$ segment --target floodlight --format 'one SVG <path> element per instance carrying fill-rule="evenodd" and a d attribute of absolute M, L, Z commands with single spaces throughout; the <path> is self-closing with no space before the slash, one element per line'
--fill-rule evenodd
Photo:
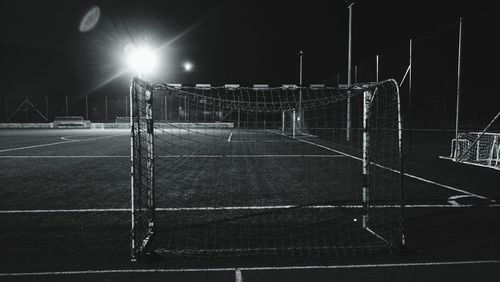
<path fill-rule="evenodd" d="M 140 76 L 143 74 L 147 74 L 150 73 L 156 69 L 158 61 L 157 54 L 152 49 L 145 45 L 141 46 L 127 45 L 125 48 L 126 57 L 126 61 L 130 70 Z"/>
<path fill-rule="evenodd" d="M 192 70 L 193 68 L 193 64 L 189 62 L 185 62 L 183 65 L 184 70 L 188 72 Z"/>

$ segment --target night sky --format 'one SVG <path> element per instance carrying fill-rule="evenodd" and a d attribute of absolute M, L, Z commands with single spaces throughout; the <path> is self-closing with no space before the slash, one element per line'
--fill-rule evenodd
<path fill-rule="evenodd" d="M 218 1 L 212 0 L 154 1 L 150 0 L 132 1 L 83 1 L 31 1 L 1 1 L 0 7 L 2 31 L 0 39 L 3 91 L 0 95 L 14 96 L 59 95 L 79 96 L 100 94 L 113 95 L 125 95 L 130 74 L 116 75 L 124 72 L 123 49 L 129 43 L 146 41 L 153 46 L 166 45 L 161 54 L 160 71 L 146 79 L 158 81 L 180 83 L 210 83 L 214 84 L 235 83 L 245 84 L 262 83 L 277 85 L 284 83 L 298 83 L 298 50 L 304 50 L 304 84 L 334 81 L 338 72 L 344 72 L 347 67 L 348 6 L 345 0 L 315 1 Z M 406 45 L 409 37 L 424 37 L 456 22 L 459 16 L 470 16 L 483 13 L 499 5 L 497 1 L 378 1 L 355 1 L 353 21 L 353 64 L 360 64 L 382 54 Z M 94 5 L 101 8 L 101 17 L 96 27 L 85 33 L 79 31 L 78 26 L 84 14 Z M 188 59 L 196 66 L 193 72 L 185 74 L 181 64 Z M 456 62 L 449 62 L 452 68 L 456 67 Z"/>

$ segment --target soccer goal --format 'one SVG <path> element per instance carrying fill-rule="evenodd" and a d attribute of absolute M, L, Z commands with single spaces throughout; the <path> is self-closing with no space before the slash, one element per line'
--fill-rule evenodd
<path fill-rule="evenodd" d="M 451 148 L 451 153 L 449 157 L 441 157 L 443 158 L 452 160 L 458 162 L 500 170 L 500 132 L 495 132 L 491 129 L 500 129 L 498 122 L 500 115 L 500 111 L 490 122 L 482 132 L 462 132 L 458 133 L 457 138 L 452 139 Z"/>
<path fill-rule="evenodd" d="M 355 85 L 349 88 L 269 87 L 263 88 L 198 86 L 192 87 L 148 82 L 134 78 L 130 84 L 131 164 L 132 243 L 131 254 L 133 261 L 153 252 L 171 257 L 199 257 L 271 255 L 287 256 L 348 255 L 366 253 L 398 246 L 403 242 L 402 218 L 404 209 L 401 164 L 401 120 L 398 85 L 392 80 L 371 84 Z M 346 127 L 347 97 L 351 105 L 351 128 Z M 350 139 L 345 138 L 349 129 Z"/>

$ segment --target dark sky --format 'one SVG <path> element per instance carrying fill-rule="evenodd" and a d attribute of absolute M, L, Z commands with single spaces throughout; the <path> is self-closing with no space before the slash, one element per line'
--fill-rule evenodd
<path fill-rule="evenodd" d="M 2 29 L 0 40 L 3 90 L 6 95 L 44 95 L 56 93 L 60 95 L 84 95 L 103 91 L 109 94 L 126 89 L 128 74 L 109 80 L 123 69 L 123 47 L 130 42 L 147 41 L 154 46 L 172 42 L 163 50 L 159 73 L 149 78 L 160 81 L 186 83 L 239 83 L 243 84 L 260 83 L 278 84 L 298 82 L 298 50 L 304 49 L 304 83 L 320 83 L 346 69 L 347 52 L 348 10 L 345 0 L 315 1 L 226 1 L 204 0 L 161 1 L 145 0 L 136 1 L 116 0 L 89 1 L 85 0 L 31 1 L 18 0 L 0 2 L 0 22 Z M 410 36 L 419 37 L 432 33 L 464 16 L 480 13 L 498 5 L 496 1 L 379 1 L 355 1 L 353 22 L 353 62 L 357 64 L 406 43 Z M 96 4 L 101 10 L 101 17 L 97 26 L 89 32 L 81 33 L 78 28 L 80 20 L 87 10 Z M 185 59 L 195 63 L 195 72 L 183 73 L 181 65 Z"/>

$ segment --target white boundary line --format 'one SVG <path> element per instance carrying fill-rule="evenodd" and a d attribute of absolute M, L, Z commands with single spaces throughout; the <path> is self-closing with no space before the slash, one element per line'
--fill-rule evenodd
<path fill-rule="evenodd" d="M 123 135 L 107 135 L 109 136 L 104 136 L 78 140 L 74 139 L 56 142 L 44 144 L 27 146 L 23 147 L 12 148 L 0 150 L 0 153 L 14 151 L 29 149 L 44 147 L 62 144 L 72 143 L 86 141 L 101 139 L 107 138 L 121 136 L 125 136 Z"/>
<path fill-rule="evenodd" d="M 440 183 L 420 177 L 408 173 L 404 173 L 405 176 L 431 184 L 447 189 L 457 192 L 475 197 L 480 199 L 487 200 L 490 198 L 480 195 L 464 190 Z M 306 140 L 300 139 L 295 138 L 295 139 L 308 144 L 317 146 L 324 149 L 340 154 L 350 157 L 357 160 L 362 161 L 362 159 L 358 157 L 333 149 L 329 147 L 312 142 Z M 374 163 L 371 163 L 376 166 L 396 173 L 400 173 L 400 171 Z M 293 138 L 273 131 L 269 130 L 270 132 L 291 138 Z"/>
<path fill-rule="evenodd" d="M 22 147 L 12 148 L 0 150 L 0 153 L 14 151 L 28 149 L 44 147 L 49 146 L 61 144 L 64 144 L 78 142 L 77 140 L 70 140 L 66 141 L 61 141 L 52 143 L 36 145 Z"/>
<path fill-rule="evenodd" d="M 189 207 L 167 208 L 156 208 L 156 211 L 164 212 L 183 211 L 211 211 L 234 210 L 261 210 L 284 209 L 298 208 L 300 206 L 292 205 L 279 205 L 275 206 L 232 206 L 210 207 Z M 32 214 L 55 213 L 84 213 L 107 212 L 130 212 L 130 208 L 102 208 L 100 209 L 44 209 L 22 210 L 0 210 L 0 214 Z M 405 208 L 475 208 L 479 207 L 488 208 L 496 208 L 500 207 L 500 204 L 478 205 L 466 204 L 468 205 L 452 204 L 411 204 L 409 205 L 405 205 Z M 363 205 L 313 205 L 311 206 L 305 206 L 302 208 L 311 209 L 359 209 L 363 208 Z M 370 208 L 384 209 L 385 208 L 400 208 L 400 205 L 371 205 Z"/>
<path fill-rule="evenodd" d="M 455 265 L 488 264 L 496 264 L 500 263 L 500 260 L 470 260 L 468 261 L 453 261 L 431 262 L 390 263 L 376 264 L 357 264 L 335 265 L 323 265 L 301 266 L 292 266 L 274 267 L 270 266 L 252 267 L 234 267 L 230 268 L 226 267 L 216 268 L 205 268 L 153 269 L 122 269 L 100 270 L 63 271 L 31 272 L 0 273 L 0 277 L 15 276 L 36 276 L 59 275 L 77 275 L 100 274 L 131 273 L 170 273 L 193 272 L 223 272 L 240 270 L 241 271 L 255 271 L 278 270 L 305 270 L 328 269 L 349 269 L 372 268 L 410 267 L 434 266 Z"/>
<path fill-rule="evenodd" d="M 282 142 L 284 141 L 274 140 L 266 139 L 264 140 L 233 140 L 230 142 L 235 143 L 282 143 L 298 143 L 298 141 L 288 141 Z"/>
<path fill-rule="evenodd" d="M 25 210 L 0 210 L 0 214 L 33 214 L 54 213 L 82 213 L 105 212 L 130 212 L 130 208 L 112 208 L 106 209 L 102 208 L 104 209 L 47 209 Z"/>
<path fill-rule="evenodd" d="M 460 164 L 460 163 L 464 164 L 477 166 L 480 167 L 488 168 L 498 170 L 500 170 L 500 167 L 492 165 L 485 165 L 477 163 L 475 163 L 467 161 L 458 161 L 450 157 L 444 156 L 439 156 L 440 159 L 443 159 L 455 162 Z M 490 160 L 493 162 L 493 159 Z"/>
<path fill-rule="evenodd" d="M 68 136 L 66 137 L 60 137 L 61 140 L 72 141 L 76 141 L 79 139 L 71 139 L 67 137 L 71 137 L 72 136 Z"/>
<path fill-rule="evenodd" d="M 130 156 L 124 155 L 117 155 L 113 156 L 109 155 L 44 155 L 36 156 L 16 155 L 0 155 L 0 159 L 46 159 L 67 158 L 130 158 Z"/>
<path fill-rule="evenodd" d="M 337 155 L 329 154 L 307 155 L 293 154 L 289 155 L 281 154 L 276 154 L 274 155 L 270 154 L 266 155 L 262 154 L 258 155 L 239 155 L 235 154 L 233 155 L 160 155 L 154 157 L 161 158 L 277 158 L 281 157 L 288 158 L 343 158 L 346 156 L 335 154 Z M 0 155 L 0 159 L 24 159 L 63 158 L 130 158 L 130 156 L 126 155 L 106 156 L 108 155 L 44 155 L 36 156 L 14 155 Z"/>
<path fill-rule="evenodd" d="M 337 155 L 329 154 L 306 155 L 298 154 L 254 154 L 256 155 L 248 154 L 233 154 L 229 155 L 172 155 L 156 156 L 162 158 L 265 158 L 286 157 L 309 158 L 342 158 L 346 156 L 335 154 Z"/>

